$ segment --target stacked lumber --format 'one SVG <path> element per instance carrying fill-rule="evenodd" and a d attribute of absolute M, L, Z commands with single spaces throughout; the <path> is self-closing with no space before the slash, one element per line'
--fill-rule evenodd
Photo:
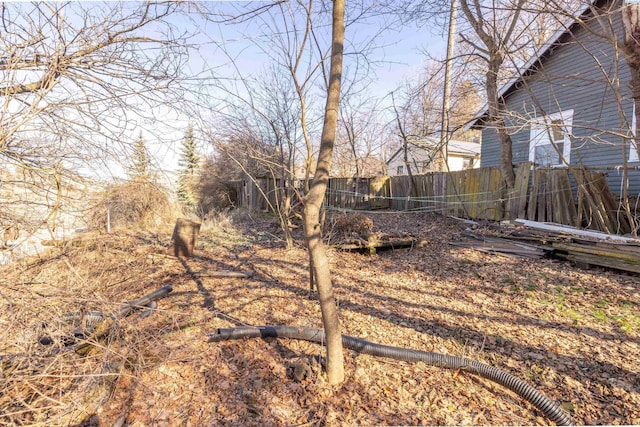
<path fill-rule="evenodd" d="M 584 241 L 569 243 L 556 243 L 552 244 L 555 257 L 583 264 L 594 265 L 630 272 L 640 273 L 640 243 L 634 245 L 626 243 L 596 242 L 582 240 Z"/>
<path fill-rule="evenodd" d="M 575 227 L 549 222 L 539 222 L 521 219 L 517 219 L 512 222 L 512 225 L 521 227 L 525 234 L 536 234 L 545 236 L 551 239 L 571 239 L 575 238 L 582 239 L 589 239 L 595 241 L 610 241 L 633 244 L 640 241 L 639 239 L 632 237 L 628 237 L 610 234 L 594 230 L 582 229 Z M 507 222 L 502 223 L 507 225 Z"/>
<path fill-rule="evenodd" d="M 363 253 L 367 253 L 371 255 L 375 254 L 381 250 L 390 250 L 407 248 L 420 247 L 424 246 L 424 241 L 414 237 L 408 238 L 387 237 L 383 239 L 353 239 L 350 241 L 334 245 L 333 246 L 338 249 L 344 251 L 353 251 Z"/>
<path fill-rule="evenodd" d="M 469 231 L 462 232 L 462 240 L 448 242 L 453 246 L 474 249 L 478 251 L 492 254 L 499 253 L 511 256 L 526 258 L 543 258 L 550 248 L 544 246 L 519 242 L 511 239 L 491 236 L 487 236 Z"/>
<path fill-rule="evenodd" d="M 542 223 L 526 220 L 518 219 L 514 221 L 503 223 L 500 232 L 501 238 L 509 240 L 523 241 L 535 245 L 540 245 L 544 249 L 551 248 L 550 255 L 555 258 L 574 262 L 586 265 L 593 265 L 640 274 L 640 239 L 635 238 L 609 234 L 591 230 L 586 230 L 554 223 Z"/>
<path fill-rule="evenodd" d="M 449 242 L 451 246 L 470 248 L 487 253 L 497 253 L 526 258 L 540 258 L 547 256 L 562 260 L 575 262 L 581 265 L 592 265 L 640 274 L 640 239 L 629 237 L 608 234 L 590 230 L 585 230 L 553 223 L 541 223 L 534 221 L 518 219 L 514 221 L 505 221 L 495 230 L 485 229 L 482 234 L 478 231 L 474 232 L 468 231 L 463 232 L 461 240 Z"/>

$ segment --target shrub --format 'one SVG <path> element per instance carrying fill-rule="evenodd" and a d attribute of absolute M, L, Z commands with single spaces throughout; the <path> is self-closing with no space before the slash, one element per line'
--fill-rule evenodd
<path fill-rule="evenodd" d="M 94 206 L 91 216 L 90 225 L 94 228 L 107 229 L 107 206 L 109 210 L 110 225 L 112 228 L 129 226 L 147 228 L 157 226 L 164 222 L 171 222 L 174 216 L 174 209 L 164 189 L 155 183 L 140 181 L 132 181 L 111 186 L 102 197 L 99 203 Z"/>

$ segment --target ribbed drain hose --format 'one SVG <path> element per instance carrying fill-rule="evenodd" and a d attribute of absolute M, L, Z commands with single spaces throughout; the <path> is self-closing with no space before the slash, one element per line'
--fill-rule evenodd
<path fill-rule="evenodd" d="M 497 383 L 516 393 L 537 408 L 549 419 L 553 421 L 558 425 L 567 426 L 574 425 L 558 404 L 550 400 L 537 390 L 521 380 L 499 369 L 483 363 L 461 357 L 389 346 L 373 343 L 359 338 L 343 335 L 342 338 L 343 346 L 360 353 L 406 361 L 420 361 L 432 366 L 468 371 Z M 297 339 L 314 342 L 325 345 L 325 338 L 324 331 L 320 329 L 285 326 L 261 326 L 255 327 L 221 328 L 209 337 L 209 342 L 217 342 L 236 339 L 266 337 Z"/>

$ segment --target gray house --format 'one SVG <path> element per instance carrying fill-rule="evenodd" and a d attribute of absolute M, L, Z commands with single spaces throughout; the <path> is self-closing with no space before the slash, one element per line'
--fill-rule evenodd
<path fill-rule="evenodd" d="M 429 172 L 437 171 L 437 162 L 434 160 L 439 149 L 440 139 L 432 137 L 426 137 L 411 142 L 408 146 L 408 160 L 414 174 L 421 174 Z M 476 168 L 480 167 L 480 143 L 468 141 L 450 140 L 448 144 L 447 155 L 447 160 L 448 170 L 453 171 Z M 404 175 L 408 174 L 406 163 L 404 159 L 404 147 L 399 147 L 390 158 L 387 162 L 388 168 L 388 174 L 391 176 Z"/>
<path fill-rule="evenodd" d="M 595 1 L 578 11 L 576 20 L 555 33 L 536 55 L 520 68 L 520 73 L 502 87 L 500 93 L 507 111 L 506 123 L 513 142 L 513 164 L 532 160 L 536 165 L 549 167 L 584 166 L 608 171 L 607 180 L 612 191 L 620 193 L 622 178 L 621 167 L 626 159 L 628 166 L 638 166 L 638 152 L 631 137 L 635 131 L 634 106 L 629 86 L 630 75 L 628 66 L 621 52 L 617 51 L 613 40 L 623 40 L 624 34 L 620 11 L 621 0 L 608 1 Z M 482 130 L 481 166 L 495 166 L 500 164 L 500 144 L 497 133 L 486 120 L 486 106 L 467 127 Z M 640 171 L 629 171 L 629 195 L 640 194 Z"/>

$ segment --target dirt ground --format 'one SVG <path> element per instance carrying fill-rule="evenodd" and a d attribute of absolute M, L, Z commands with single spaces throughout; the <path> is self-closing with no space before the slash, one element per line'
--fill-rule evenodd
<path fill-rule="evenodd" d="M 499 385 L 469 373 L 363 355 L 345 349 L 346 379 L 340 387 L 329 387 L 317 366 L 301 381 L 291 375 L 290 363 L 324 355 L 324 348 L 314 343 L 281 339 L 248 339 L 210 344 L 206 338 L 218 328 L 248 325 L 322 326 L 317 298 L 308 291 L 307 254 L 300 239 L 294 249 L 284 249 L 275 220 L 263 214 L 223 215 L 203 225 L 194 258 L 180 259 L 162 255 L 169 244 L 171 228 L 157 233 L 118 232 L 108 235 L 87 235 L 80 246 L 69 245 L 0 269 L 0 425 L 168 426 L 235 425 L 275 426 L 366 425 L 545 425 L 551 422 L 523 399 Z M 373 255 L 329 250 L 343 333 L 382 344 L 462 356 L 496 366 L 523 380 L 562 405 L 577 425 L 640 424 L 640 277 L 599 269 L 581 270 L 567 263 L 544 259 L 524 259 L 451 246 L 467 225 L 435 214 L 369 214 L 375 231 L 422 238 L 421 247 L 386 251 Z M 71 311 L 112 313 L 120 304 L 166 285 L 174 288 L 146 318 L 135 314 L 113 324 L 106 339 L 97 341 L 87 356 L 77 355 L 65 327 L 54 320 Z M 221 270 L 254 271 L 252 278 L 216 278 L 210 273 Z M 45 346 L 37 342 L 44 334 L 52 337 L 53 344 Z"/>

